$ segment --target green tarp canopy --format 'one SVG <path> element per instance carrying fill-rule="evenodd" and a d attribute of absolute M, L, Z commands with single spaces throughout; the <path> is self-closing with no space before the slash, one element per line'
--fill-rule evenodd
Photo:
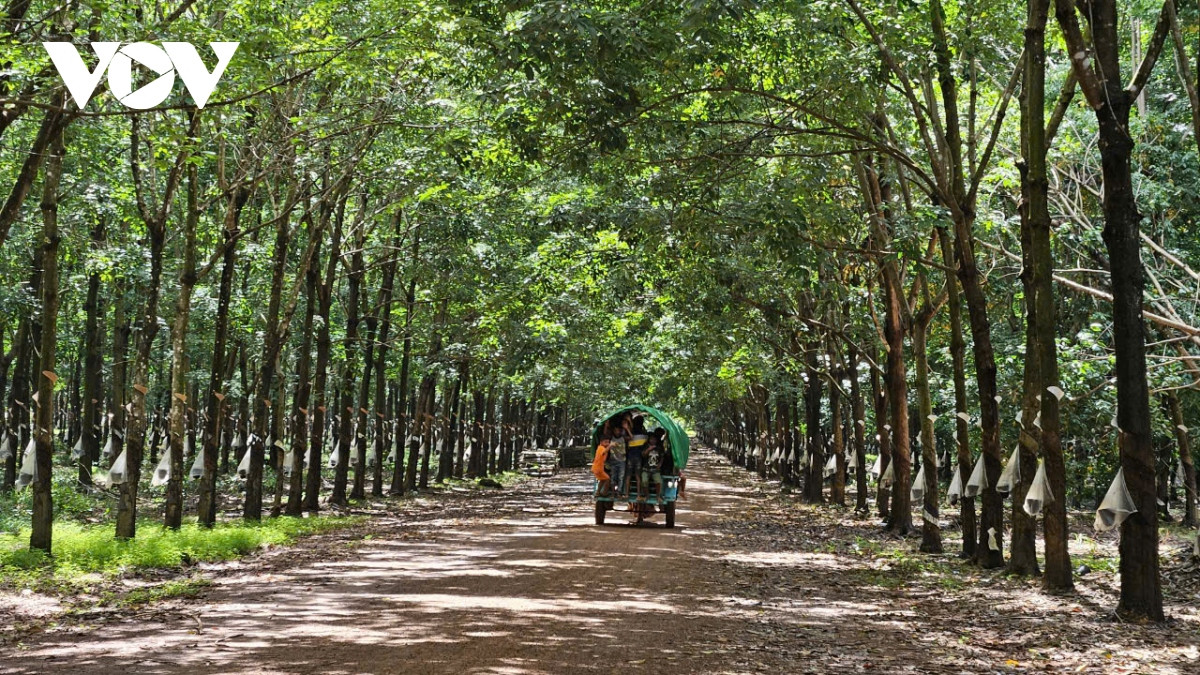
<path fill-rule="evenodd" d="M 685 467 L 689 456 L 689 438 L 685 431 L 667 414 L 655 408 L 641 404 L 637 405 L 628 405 L 615 409 L 600 417 L 593 431 L 592 443 L 593 447 L 597 446 L 604 421 L 628 411 L 636 411 L 644 413 L 654 418 L 660 426 L 666 429 L 672 452 L 675 468 L 677 473 Z"/>

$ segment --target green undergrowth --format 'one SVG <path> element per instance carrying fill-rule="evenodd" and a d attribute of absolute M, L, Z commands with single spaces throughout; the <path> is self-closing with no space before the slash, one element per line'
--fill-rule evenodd
<path fill-rule="evenodd" d="M 55 469 L 52 485 L 52 494 L 55 521 L 65 520 L 82 522 L 111 520 L 115 499 L 102 492 L 85 492 L 78 490 L 74 470 L 67 467 L 59 467 Z M 0 535 L 17 533 L 29 525 L 32 512 L 32 489 L 24 489 L 0 493 Z"/>
<path fill-rule="evenodd" d="M 194 524 L 187 524 L 175 532 L 152 522 L 140 523 L 135 539 L 124 541 L 115 539 L 113 524 L 55 523 L 51 556 L 28 548 L 28 528 L 13 534 L 0 534 L 0 584 L 67 584 L 93 576 L 108 578 L 130 572 L 178 569 L 194 563 L 228 560 L 248 554 L 263 546 L 288 544 L 298 537 L 347 527 L 362 521 L 360 517 L 319 516 L 308 518 L 272 518 L 259 523 L 241 522 L 221 523 L 209 530 Z"/>

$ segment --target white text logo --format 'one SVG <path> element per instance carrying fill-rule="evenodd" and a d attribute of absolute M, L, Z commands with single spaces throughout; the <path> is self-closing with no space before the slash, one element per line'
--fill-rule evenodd
<path fill-rule="evenodd" d="M 198 108 L 203 108 L 240 43 L 236 42 L 209 42 L 218 60 L 213 70 L 208 71 L 194 46 L 185 42 L 163 42 L 161 46 L 145 42 L 125 44 L 118 42 L 90 42 L 97 59 L 96 69 L 89 71 L 74 44 L 67 42 L 42 43 L 79 108 L 83 110 L 106 71 L 110 92 L 125 106 L 136 109 L 148 109 L 160 104 L 170 95 L 177 72 Z M 136 90 L 132 90 L 134 61 L 160 76 Z"/>

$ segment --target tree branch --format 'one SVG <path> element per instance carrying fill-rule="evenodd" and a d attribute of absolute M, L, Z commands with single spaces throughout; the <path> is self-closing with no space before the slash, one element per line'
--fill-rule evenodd
<path fill-rule="evenodd" d="M 1070 60 L 1079 85 L 1091 107 L 1095 110 L 1101 110 L 1106 104 L 1101 82 L 1090 64 L 1089 52 L 1080 28 L 1073 0 L 1055 0 L 1055 14 L 1067 45 Z"/>
<path fill-rule="evenodd" d="M 1174 13 L 1173 0 L 1165 0 L 1145 55 L 1134 74 L 1132 80 L 1125 90 L 1131 100 L 1135 99 L 1147 83 L 1160 55 L 1167 35 L 1170 31 L 1171 18 Z"/>

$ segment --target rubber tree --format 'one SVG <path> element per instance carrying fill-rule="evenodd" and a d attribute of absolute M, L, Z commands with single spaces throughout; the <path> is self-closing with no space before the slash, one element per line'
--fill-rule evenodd
<path fill-rule="evenodd" d="M 125 428 L 126 477 L 119 490 L 116 533 L 118 539 L 132 539 L 136 533 L 138 491 L 148 422 L 146 398 L 149 393 L 149 370 L 154 342 L 158 332 L 158 314 L 167 220 L 176 191 L 181 181 L 191 150 L 190 144 L 185 143 L 178 152 L 166 180 L 161 200 L 157 205 L 152 202 L 142 164 L 142 122 L 140 113 L 131 116 L 130 163 L 138 210 L 146 229 L 150 268 L 148 278 L 141 290 L 145 300 L 138 318 L 132 374 L 132 392 Z M 192 114 L 186 138 L 195 138 L 200 115 Z"/>
<path fill-rule="evenodd" d="M 39 372 L 36 377 L 37 395 L 34 405 L 35 474 L 32 486 L 33 506 L 30 548 L 50 553 L 52 545 L 53 510 L 52 483 L 55 397 L 54 390 L 58 377 L 55 373 L 59 300 L 58 260 L 60 237 L 58 225 L 59 190 L 65 149 L 61 134 L 52 143 L 46 163 L 41 208 L 43 222 L 41 256 L 42 275 L 41 292 L 41 334 Z"/>
<path fill-rule="evenodd" d="M 1167 0 L 1144 56 L 1126 85 L 1123 79 L 1117 0 L 1092 0 L 1084 13 L 1090 30 L 1091 44 L 1086 43 L 1075 4 L 1068 0 L 1055 0 L 1055 14 L 1066 42 L 1075 77 L 1096 119 L 1103 181 L 1104 240 L 1110 266 L 1117 401 L 1118 442 L 1124 479 L 1138 511 L 1122 522 L 1120 546 L 1121 591 L 1117 611 L 1123 618 L 1164 621 L 1158 549 L 1159 543 L 1154 455 L 1146 362 L 1145 329 L 1142 313 L 1144 277 L 1141 258 L 1140 215 L 1133 188 L 1131 160 L 1135 142 L 1129 128 L 1130 111 L 1150 76 L 1169 30 L 1172 0 Z"/>
<path fill-rule="evenodd" d="M 1068 547 L 1065 461 L 1061 444 L 1058 388 L 1060 384 L 1056 338 L 1057 319 L 1053 285 L 1053 254 L 1051 244 L 1051 221 L 1049 213 L 1046 153 L 1075 90 L 1075 80 L 1072 75 L 1064 84 L 1048 126 L 1044 121 L 1045 97 L 1045 37 L 1049 0 L 1028 0 L 1025 61 L 1022 160 L 1023 212 L 1022 229 L 1029 232 L 1022 242 L 1028 242 L 1029 280 L 1027 285 L 1032 292 L 1032 306 L 1026 309 L 1036 336 L 1034 356 L 1037 378 L 1035 387 L 1040 397 L 1040 444 L 1047 478 L 1053 497 L 1043 508 L 1043 524 L 1045 544 L 1045 567 L 1042 586 L 1049 591 L 1061 592 L 1073 589 L 1072 570 Z"/>
<path fill-rule="evenodd" d="M 103 389 L 103 348 L 104 334 L 101 322 L 102 311 L 101 270 L 96 265 L 88 270 L 88 283 L 85 303 L 83 387 L 83 394 L 79 413 L 81 417 L 81 454 L 78 460 L 78 479 L 82 487 L 92 485 L 93 464 L 99 460 Z M 96 250 L 101 250 L 105 244 L 106 232 L 106 218 L 98 214 L 90 224 L 90 238 L 92 247 Z"/>
<path fill-rule="evenodd" d="M 187 208 L 181 240 L 182 256 L 178 281 L 179 285 L 171 331 L 172 354 L 171 389 L 168 428 L 170 471 L 167 482 L 164 526 L 177 530 L 182 526 L 183 501 L 184 445 L 187 431 L 186 416 L 188 405 L 188 379 L 187 336 L 193 290 L 197 280 L 196 265 L 196 233 L 200 212 L 198 201 L 199 188 L 197 166 L 190 162 L 187 167 Z"/>

